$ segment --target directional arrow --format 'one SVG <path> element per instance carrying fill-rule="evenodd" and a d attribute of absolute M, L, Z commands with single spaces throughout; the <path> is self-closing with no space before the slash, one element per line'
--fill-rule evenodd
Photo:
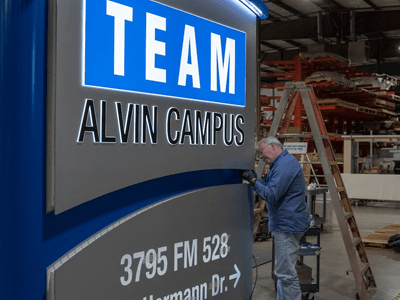
<path fill-rule="evenodd" d="M 237 279 L 236 280 L 234 284 L 234 288 L 236 288 L 238 282 L 241 275 L 241 273 L 236 264 L 235 263 L 234 267 L 236 271 L 236 273 L 229 276 L 229 280 Z"/>

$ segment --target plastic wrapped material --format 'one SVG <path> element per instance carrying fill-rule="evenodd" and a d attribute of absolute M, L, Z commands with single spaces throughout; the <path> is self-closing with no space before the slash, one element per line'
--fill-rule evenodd
<path fill-rule="evenodd" d="M 349 67 L 351 62 L 350 60 L 339 55 L 334 53 L 326 52 L 321 52 L 313 53 L 303 52 L 299 54 L 300 57 L 304 59 L 308 58 L 310 63 L 315 59 L 317 58 L 330 57 L 335 57 L 335 59 L 339 62 L 347 62 L 347 63 Z"/>
<path fill-rule="evenodd" d="M 383 90 L 387 90 L 392 86 L 398 85 L 397 84 L 397 79 L 391 76 L 384 74 L 377 74 L 375 73 L 371 75 L 373 76 L 355 78 L 351 80 L 355 85 L 373 85 L 370 87 L 378 87 Z"/>
<path fill-rule="evenodd" d="M 345 75 L 338 72 L 320 71 L 321 72 L 316 72 L 306 78 L 305 83 L 311 82 L 332 81 L 334 81 L 336 85 L 337 84 L 340 85 L 344 85 L 348 87 L 355 87 L 355 84 L 351 81 L 347 79 Z"/>

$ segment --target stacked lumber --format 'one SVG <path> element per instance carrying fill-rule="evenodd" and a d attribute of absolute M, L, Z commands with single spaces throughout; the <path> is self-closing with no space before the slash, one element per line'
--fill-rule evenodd
<path fill-rule="evenodd" d="M 342 100 L 338 98 L 332 98 L 328 99 L 318 100 L 318 103 L 320 107 L 333 106 L 337 107 L 341 107 L 359 112 L 361 112 L 367 114 L 377 115 L 378 113 L 378 109 L 376 109 L 366 106 L 362 106 L 352 102 Z"/>
<path fill-rule="evenodd" d="M 400 97 L 390 94 L 386 94 L 387 92 L 378 92 L 374 93 L 361 89 L 357 89 L 347 90 L 343 92 L 330 92 L 320 93 L 318 96 L 319 101 L 318 102 L 320 106 L 325 106 L 334 105 L 337 107 L 341 107 L 361 113 L 376 115 L 380 117 L 389 118 L 397 116 L 395 111 L 396 103 L 400 103 Z"/>

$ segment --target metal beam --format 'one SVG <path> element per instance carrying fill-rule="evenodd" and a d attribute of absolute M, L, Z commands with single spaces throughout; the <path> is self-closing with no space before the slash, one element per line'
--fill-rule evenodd
<path fill-rule="evenodd" d="M 370 0 L 363 0 L 363 1 L 372 7 L 376 10 L 381 10 L 381 8 L 375 4 Z"/>
<path fill-rule="evenodd" d="M 284 40 L 285 42 L 290 44 L 294 46 L 299 48 L 303 48 L 306 47 L 306 46 L 302 44 L 292 40 Z"/>
<path fill-rule="evenodd" d="M 285 49 L 278 46 L 276 46 L 270 43 L 264 41 L 260 41 L 260 44 L 270 48 L 274 50 L 281 51 L 282 51 L 284 50 Z"/>
<path fill-rule="evenodd" d="M 283 18 L 284 19 L 287 20 L 292 20 L 274 11 L 270 10 L 269 11 L 269 15 L 268 20 L 269 20 L 273 22 L 281 22 Z M 272 14 L 274 15 L 271 15 Z"/>
<path fill-rule="evenodd" d="M 396 57 L 400 57 L 400 49 L 399 51 L 400 43 L 400 39 L 387 39 L 372 40 L 369 42 L 370 48 L 370 59 L 380 59 L 382 60 Z M 263 53 L 259 56 L 263 56 L 263 60 L 271 61 L 280 60 L 292 60 L 294 57 L 296 55 L 302 51 L 301 49 L 287 49 L 276 52 Z M 342 50 L 340 54 L 344 57 L 347 57 L 348 49 L 346 43 L 341 45 Z M 337 44 L 332 45 L 333 49 L 329 50 L 329 45 L 326 46 L 328 52 L 337 53 Z M 380 53 L 378 52 L 380 48 Z"/>
<path fill-rule="evenodd" d="M 324 0 L 327 2 L 333 5 L 337 8 L 343 10 L 343 9 L 347 9 L 347 7 L 342 6 L 342 5 L 334 0 Z"/>
<path fill-rule="evenodd" d="M 260 26 L 260 40 L 273 40 L 304 39 L 308 39 L 317 38 L 317 17 L 310 17 L 306 18 L 282 22 L 270 24 L 264 24 Z M 325 16 L 322 16 L 322 19 L 324 31 L 324 36 L 336 36 L 336 30 L 334 30 L 334 24 L 328 24 L 330 21 L 329 17 Z M 332 29 L 330 32 L 327 27 L 331 27 Z"/>
<path fill-rule="evenodd" d="M 303 12 L 299 11 L 296 9 L 284 3 L 280 0 L 271 0 L 264 3 L 272 3 L 284 9 L 301 18 L 306 18 L 309 16 L 306 16 Z"/>
<path fill-rule="evenodd" d="M 286 18 L 278 13 L 274 12 L 270 10 L 269 11 L 269 20 L 275 23 L 280 22 L 282 22 L 279 18 L 272 16 L 272 20 L 270 17 L 271 17 L 271 13 L 276 14 L 281 17 Z M 303 48 L 304 46 L 303 44 L 296 42 L 292 40 L 285 40 L 285 42 L 290 44 L 294 46 L 299 48 Z"/>
<path fill-rule="evenodd" d="M 300 49 L 293 49 L 291 50 L 285 50 L 278 52 L 270 52 L 265 56 L 263 56 L 263 61 L 276 61 L 289 60 L 293 60 L 294 57 L 301 52 Z"/>
<path fill-rule="evenodd" d="M 260 40 L 282 40 L 305 39 L 310 39 L 317 38 L 317 17 L 308 17 L 310 18 L 305 18 L 282 22 L 261 25 L 260 30 Z M 400 10 L 392 10 L 390 11 L 356 12 L 356 31 L 357 35 L 397 30 L 400 30 Z M 329 15 L 324 15 L 322 18 L 323 32 L 324 38 L 336 37 L 338 30 L 335 23 Z M 350 24 L 350 17 L 349 13 L 343 14 L 342 24 Z M 343 36 L 350 36 L 350 27 L 346 25 L 343 29 Z"/>
<path fill-rule="evenodd" d="M 325 11 L 328 12 L 332 12 L 340 10 L 343 10 L 348 9 L 334 0 L 312 0 L 310 1 L 321 8 Z"/>

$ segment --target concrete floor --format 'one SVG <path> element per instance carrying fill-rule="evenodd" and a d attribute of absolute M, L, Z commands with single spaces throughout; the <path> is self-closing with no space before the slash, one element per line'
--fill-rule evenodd
<path fill-rule="evenodd" d="M 322 249 L 320 259 L 321 259 L 320 268 L 320 291 L 315 294 L 315 300 L 325 299 L 326 300 L 342 300 L 355 299 L 356 287 L 352 273 L 346 276 L 346 271 L 351 269 L 335 214 L 330 201 L 327 201 L 327 219 L 321 234 L 321 245 Z M 396 296 L 400 294 L 400 253 L 396 253 L 386 250 L 367 250 L 368 259 L 377 284 L 376 288 L 370 287 L 368 291 L 370 299 L 383 300 L 393 300 Z M 399 202 L 389 202 L 371 203 L 371 202 L 364 206 L 353 206 L 353 209 L 360 233 L 362 237 L 391 224 L 391 223 L 400 221 L 400 206 Z M 276 294 L 274 286 L 274 282 L 271 278 L 271 262 L 258 267 L 258 277 L 252 300 L 257 300 L 276 299 Z M 254 242 L 254 249 L 271 249 L 273 240 L 269 239 L 267 241 L 259 242 Z M 312 268 L 315 263 L 315 258 L 308 257 L 304 262 Z M 322 204 L 317 202 L 316 212 L 322 216 Z M 256 273 L 255 267 L 253 270 L 253 282 L 255 281 Z"/>

